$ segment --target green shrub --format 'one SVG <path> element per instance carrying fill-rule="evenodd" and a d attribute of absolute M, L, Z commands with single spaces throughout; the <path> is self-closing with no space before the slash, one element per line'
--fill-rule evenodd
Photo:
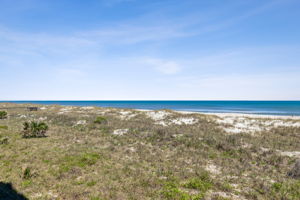
<path fill-rule="evenodd" d="M 185 184 L 184 183 L 184 187 L 188 188 L 189 189 L 194 189 L 198 190 L 202 192 L 204 192 L 208 191 L 211 187 L 212 185 L 210 181 L 202 180 L 198 178 L 194 178 L 190 180 Z"/>
<path fill-rule="evenodd" d="M 3 144 L 8 144 L 8 138 L 6 137 L 2 138 L 0 138 L 0 144 L 3 145 L 1 144 L 5 145 Z"/>
<path fill-rule="evenodd" d="M 4 129 L 7 130 L 8 128 L 8 126 L 4 125 L 0 125 L 0 129 Z"/>
<path fill-rule="evenodd" d="M 168 182 L 164 187 L 164 188 L 162 192 L 162 196 L 163 195 L 165 199 L 174 200 L 189 200 L 190 198 L 189 194 L 186 194 L 188 193 L 182 191 L 178 188 L 177 184 L 176 184 L 172 182 Z"/>
<path fill-rule="evenodd" d="M 23 173 L 22 178 L 25 179 L 30 179 L 33 175 L 31 169 L 32 168 L 26 167 L 23 171 Z"/>
<path fill-rule="evenodd" d="M 7 112 L 5 111 L 0 111 L 0 119 L 6 119 L 7 117 Z"/>
<path fill-rule="evenodd" d="M 233 188 L 230 183 L 226 182 L 225 182 L 220 185 L 220 189 L 224 190 L 222 191 L 230 192 L 234 189 Z"/>
<path fill-rule="evenodd" d="M 78 167 L 82 168 L 87 166 L 91 166 L 95 164 L 100 158 L 100 155 L 96 153 L 83 153 L 79 155 L 74 155 L 66 156 L 64 157 L 60 164 L 60 172 L 66 172 L 73 168 L 74 167 Z"/>
<path fill-rule="evenodd" d="M 97 182 L 95 181 L 91 181 L 86 184 L 88 187 L 92 187 L 92 186 L 96 185 Z"/>
<path fill-rule="evenodd" d="M 180 188 L 181 184 L 180 184 L 175 180 L 171 180 L 169 181 L 168 181 L 164 184 L 163 189 L 161 194 L 163 195 L 164 199 L 175 200 L 198 200 L 203 199 L 206 191 L 196 191 L 198 192 L 194 194 L 190 194 L 188 191 L 186 191 Z M 197 184 L 197 182 L 195 186 L 193 182 L 192 185 L 194 185 L 190 188 L 188 189 L 191 189 L 195 187 L 195 189 L 199 189 Z"/>
<path fill-rule="evenodd" d="M 22 135 L 24 138 L 37 137 L 45 137 L 45 135 L 48 129 L 48 125 L 46 123 L 42 122 L 37 122 L 33 121 L 31 122 L 24 122 L 23 126 L 24 126 L 22 133 Z"/>
<path fill-rule="evenodd" d="M 273 196 L 278 198 L 279 199 L 287 199 L 296 200 L 300 199 L 300 181 L 295 181 L 297 182 L 276 182 L 272 184 L 271 188 Z"/>
<path fill-rule="evenodd" d="M 105 117 L 99 116 L 95 119 L 94 123 L 97 124 L 106 124 L 107 123 L 107 119 Z"/>
<path fill-rule="evenodd" d="M 25 187 L 25 188 L 30 186 L 31 184 L 32 186 L 32 180 L 25 180 L 22 182 L 22 186 Z"/>
<path fill-rule="evenodd" d="M 203 172 L 197 177 L 191 179 L 186 183 L 183 185 L 185 188 L 198 190 L 198 191 L 204 195 L 208 190 L 212 188 L 213 185 L 210 177 L 208 173 L 207 172 Z"/>
<path fill-rule="evenodd" d="M 103 200 L 99 197 L 93 196 L 94 197 L 90 197 L 90 200 Z"/>

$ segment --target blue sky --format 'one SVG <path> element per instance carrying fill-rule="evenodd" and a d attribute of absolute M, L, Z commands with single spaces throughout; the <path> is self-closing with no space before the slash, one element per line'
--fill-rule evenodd
<path fill-rule="evenodd" d="M 156 100 L 162 99 L 203 100 L 300 100 L 300 1 L 296 0 L 183 0 L 33 0 L 0 0 L 0 72 L 1 78 L 0 99 L 5 100 Z"/>

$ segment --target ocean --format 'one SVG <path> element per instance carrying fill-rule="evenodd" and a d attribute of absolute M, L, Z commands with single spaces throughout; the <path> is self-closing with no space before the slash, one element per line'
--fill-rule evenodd
<path fill-rule="evenodd" d="M 24 103 L 43 104 L 47 105 L 54 104 L 60 105 L 81 106 L 89 106 L 110 107 L 123 108 L 146 109 L 152 110 L 165 109 L 170 109 L 180 111 L 205 112 L 203 113 L 234 113 L 251 114 L 274 115 L 279 115 L 300 116 L 300 101 L 0 101 L 1 102 Z"/>

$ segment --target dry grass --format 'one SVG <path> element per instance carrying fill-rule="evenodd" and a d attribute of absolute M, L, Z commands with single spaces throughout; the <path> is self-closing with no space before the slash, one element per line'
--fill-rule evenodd
<path fill-rule="evenodd" d="M 226 132 L 226 126 L 233 126 L 218 123 L 218 118 L 213 116 L 196 114 L 182 114 L 170 111 L 164 111 L 167 115 L 161 114 L 156 118 L 144 111 L 129 110 L 109 108 L 46 106 L 38 105 L 40 111 L 30 112 L 20 109 L 8 111 L 8 119 L 0 119 L 0 138 L 7 138 L 7 143 L 0 144 L 0 182 L 11 182 L 15 188 L 30 199 L 172 199 L 186 200 L 191 199 L 300 199 L 300 181 L 286 176 L 297 158 L 280 152 L 300 152 L 300 127 L 294 126 L 278 126 L 251 132 L 243 131 L 232 134 Z M 48 137 L 24 139 L 20 134 L 23 122 L 32 120 L 43 121 L 49 125 Z M 114 130 L 128 130 L 120 135 L 114 135 Z M 264 124 L 267 119 L 254 119 L 259 123 Z M 16 106 L 13 104 L 0 104 L 0 110 L 5 106 Z M 106 123 L 94 123 L 98 116 L 101 121 Z"/>

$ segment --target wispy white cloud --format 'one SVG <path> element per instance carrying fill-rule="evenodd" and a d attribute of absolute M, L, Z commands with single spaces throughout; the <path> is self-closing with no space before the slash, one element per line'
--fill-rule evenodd
<path fill-rule="evenodd" d="M 62 35 L 58 35 L 46 33 L 28 33 L 13 31 L 0 25 L 0 42 L 4 40 L 5 41 L 13 42 L 19 46 L 27 46 L 33 49 L 36 48 L 48 50 L 55 49 L 58 51 L 61 49 L 70 48 L 79 48 L 83 46 L 90 46 L 95 45 L 99 46 L 108 45 L 126 45 L 135 44 L 143 42 L 165 42 L 172 39 L 189 37 L 204 34 L 206 34 L 224 29 L 242 21 L 243 20 L 260 13 L 282 2 L 283 1 L 270 1 L 239 16 L 235 16 L 232 18 L 218 18 L 216 13 L 206 13 L 207 16 L 203 17 L 203 13 L 190 13 L 184 16 L 178 17 L 174 19 L 164 16 L 159 20 L 157 20 L 155 15 L 148 19 L 148 23 L 145 23 L 145 19 L 144 16 L 130 20 L 123 21 L 123 20 L 106 27 L 93 29 L 93 30 L 88 29 L 75 31 L 75 32 Z M 118 3 L 135 0 L 106 0 L 104 2 Z M 218 20 L 211 21 L 210 18 L 217 18 Z"/>
<path fill-rule="evenodd" d="M 285 95 L 291 98 L 300 98 L 295 91 L 300 87 L 298 79 L 300 64 L 297 55 L 299 51 L 299 47 L 270 46 L 266 48 L 259 46 L 244 48 L 234 46 L 230 44 L 231 48 L 215 45 L 215 49 L 205 50 L 211 46 L 201 46 L 201 42 L 189 43 L 184 43 L 185 49 L 181 48 L 179 39 L 189 39 L 201 35 L 206 36 L 222 34 L 221 30 L 229 28 L 278 5 L 284 1 L 267 1 L 256 7 L 248 10 L 239 15 L 224 16 L 218 12 L 201 12 L 185 13 L 179 16 L 171 15 L 163 9 L 159 11 L 156 10 L 142 16 L 124 20 L 118 20 L 107 25 L 90 28 L 79 29 L 61 34 L 48 32 L 44 33 L 31 31 L 18 31 L 0 26 L 0 72 L 7 75 L 6 82 L 19 79 L 27 83 L 20 86 L 0 88 L 7 93 L 1 98 L 18 98 L 12 91 L 24 90 L 29 86 L 37 90 L 43 87 L 56 94 L 56 98 L 45 94 L 44 99 L 62 98 L 95 99 L 142 99 L 224 99 L 256 98 L 275 99 Z M 21 75 L 16 79 L 15 71 L 29 73 L 31 69 L 39 78 L 32 79 L 29 85 Z M 112 0 L 110 5 L 122 2 L 118 0 Z M 26 92 L 20 98 L 30 98 Z M 76 94 L 71 90 L 75 88 L 81 91 Z M 157 95 L 152 97 L 151 92 Z M 96 92 L 101 89 L 101 94 Z M 177 46 L 171 46 L 178 42 Z M 232 10 L 226 9 L 227 13 Z M 124 4 L 128 0 L 123 0 Z M 167 47 L 168 51 L 164 51 Z"/>
<path fill-rule="evenodd" d="M 300 87 L 300 82 L 297 78 L 300 76 L 299 72 L 293 73 L 286 72 L 284 73 L 274 73 L 252 74 L 245 74 L 243 73 L 202 76 L 176 77 L 171 83 L 175 83 L 178 92 L 186 99 L 221 100 L 221 99 L 234 100 L 247 100 L 251 99 L 256 100 L 274 100 L 278 99 L 287 100 L 300 99 L 300 95 L 296 92 L 298 87 Z M 163 80 L 161 80 L 161 84 L 165 84 Z M 289 90 L 285 89 L 289 87 Z"/>
<path fill-rule="evenodd" d="M 174 61 L 169 60 L 165 60 L 154 58 L 147 58 L 140 61 L 143 63 L 150 66 L 156 70 L 164 74 L 169 75 L 175 74 L 179 73 L 182 69 L 182 66 L 178 63 Z"/>
<path fill-rule="evenodd" d="M 108 28 L 91 31 L 86 31 L 78 33 L 78 36 L 84 38 L 88 39 L 100 44 L 111 44 L 115 45 L 130 44 L 134 44 L 142 42 L 160 41 L 164 40 L 168 40 L 176 38 L 191 36 L 189 35 L 191 34 L 182 30 L 178 27 L 174 25 L 163 25 L 165 26 L 159 25 L 150 26 L 140 25 L 120 25 L 122 26 L 108 27 Z"/>

